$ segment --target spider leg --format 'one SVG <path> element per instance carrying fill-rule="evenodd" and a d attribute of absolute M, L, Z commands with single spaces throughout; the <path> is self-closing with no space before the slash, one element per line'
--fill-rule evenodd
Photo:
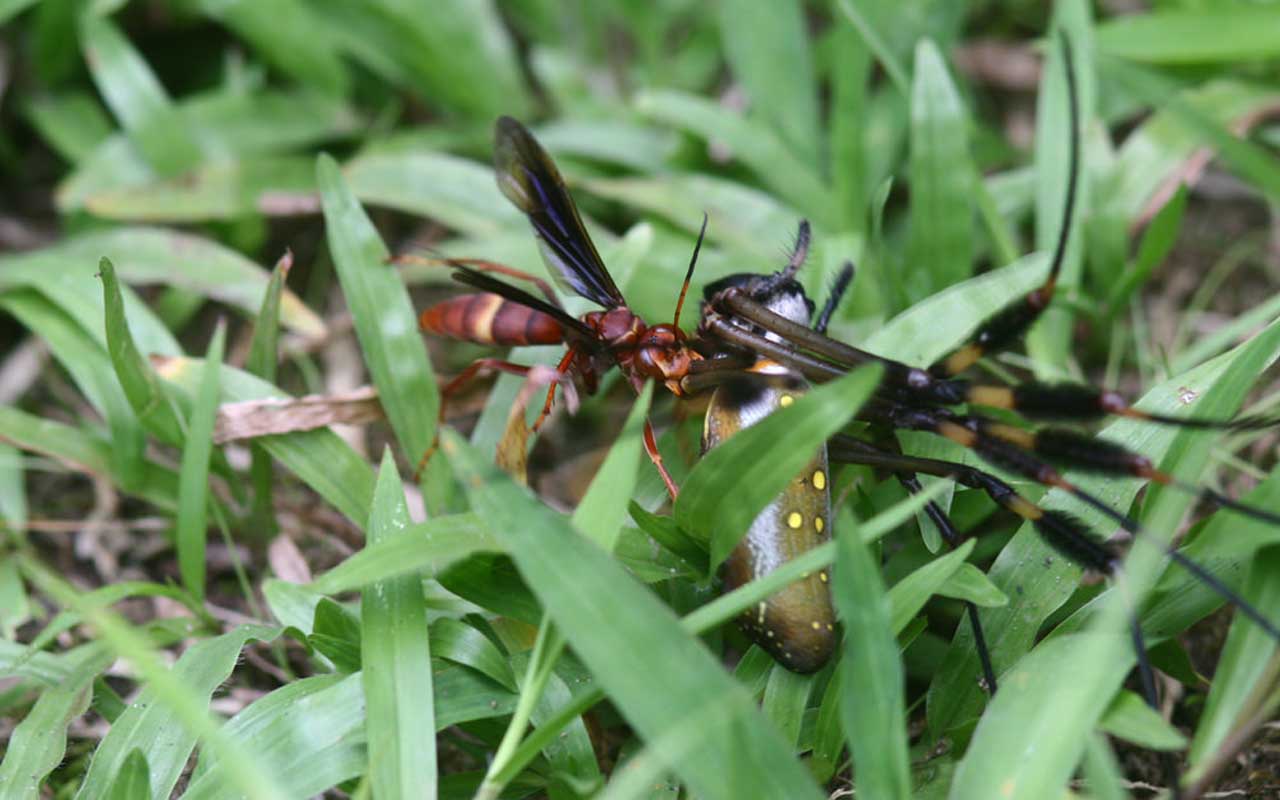
<path fill-rule="evenodd" d="M 975 647 L 989 694 L 995 695 L 998 687 L 997 679 L 976 606 L 972 601 L 966 600 L 964 604 L 974 637 Z M 882 462 L 870 466 L 884 466 L 896 456 L 901 456 L 901 452 L 887 452 L 860 440 L 849 437 L 837 437 L 841 445 L 829 444 L 829 460 L 850 463 L 865 463 L 858 457 L 860 453 L 875 453 L 886 458 Z M 963 537 L 956 529 L 946 512 L 933 500 L 926 504 L 924 511 L 938 528 L 949 548 L 953 549 L 963 541 Z M 919 494 L 923 488 L 915 472 L 908 469 L 895 469 L 892 474 L 910 494 Z"/>

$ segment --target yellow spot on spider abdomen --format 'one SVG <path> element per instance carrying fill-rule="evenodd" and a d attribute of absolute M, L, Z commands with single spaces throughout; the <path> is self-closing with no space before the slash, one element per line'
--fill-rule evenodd
<path fill-rule="evenodd" d="M 820 630 L 821 628 L 821 624 L 817 621 L 816 620 L 811 623 L 812 628 L 815 630 Z"/>
<path fill-rule="evenodd" d="M 791 512 L 787 518 L 787 526 L 793 529 L 799 529 L 803 524 L 803 516 L 798 512 Z"/>
<path fill-rule="evenodd" d="M 794 397 L 790 395 L 785 394 L 780 397 L 778 402 L 780 407 L 787 407 L 791 405 L 794 401 Z"/>
<path fill-rule="evenodd" d="M 825 527 L 825 523 L 823 518 L 819 516 L 815 518 L 815 527 L 818 532 L 822 532 Z"/>
<path fill-rule="evenodd" d="M 822 582 L 826 583 L 829 580 L 828 575 L 825 571 L 819 573 L 819 577 Z"/>
<path fill-rule="evenodd" d="M 813 473 L 812 482 L 814 487 L 819 490 L 824 490 L 826 486 L 826 476 L 822 470 L 818 470 Z"/>

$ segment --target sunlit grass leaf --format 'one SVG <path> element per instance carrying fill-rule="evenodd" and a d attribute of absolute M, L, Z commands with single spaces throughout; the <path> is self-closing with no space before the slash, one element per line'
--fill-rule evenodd
<path fill-rule="evenodd" d="M 1132 60 L 1160 64 L 1190 64 L 1210 62 L 1252 61 L 1280 55 L 1280 21 L 1273 9 L 1262 6 L 1226 6 L 1198 9 L 1167 9 L 1140 14 L 1120 15 L 1099 24 L 1096 35 L 1099 49 L 1109 54 Z"/>
<path fill-rule="evenodd" d="M 1048 267 L 1048 256 L 1036 254 L 946 288 L 911 306 L 876 330 L 861 346 L 871 352 L 919 366 L 926 366 L 958 345 L 986 318 L 1004 306 L 1011 297 L 1019 295 L 1042 283 Z"/>
<path fill-rule="evenodd" d="M 928 562 L 901 579 L 888 591 L 891 613 L 890 629 L 894 635 L 901 633 L 910 621 L 933 595 L 940 592 L 950 578 L 964 566 L 965 560 L 973 550 L 974 540 L 969 540 L 955 550 Z"/>
<path fill-rule="evenodd" d="M 1145 68 L 1114 59 L 1103 62 L 1107 75 L 1120 86 L 1154 107 L 1166 110 L 1195 135 L 1199 144 L 1212 146 L 1227 167 L 1252 184 L 1272 201 L 1280 200 L 1280 167 L 1269 152 L 1259 145 L 1235 135 L 1218 120 L 1200 110 L 1177 91 L 1177 85 L 1157 73 Z"/>
<path fill-rule="evenodd" d="M 766 685 L 761 705 L 762 711 L 778 728 L 786 742 L 795 748 L 800 738 L 809 696 L 814 684 L 815 675 L 800 675 L 790 671 L 780 664 L 774 663 Z"/>
<path fill-rule="evenodd" d="M 7 524 L 11 531 L 19 531 L 24 528 L 27 520 L 27 505 L 21 452 L 4 441 L 4 436 L 0 435 L 0 520 Z"/>
<path fill-rule="evenodd" d="M 492 679 L 513 692 L 519 691 L 514 671 L 497 647 L 480 631 L 460 620 L 444 617 L 437 620 L 430 625 L 431 650 L 437 657 L 470 668 Z"/>
<path fill-rule="evenodd" d="M 436 759 L 431 677 L 432 673 L 425 605 L 420 577 L 412 574 L 377 582 L 364 589 L 361 600 L 363 684 L 367 706 L 366 733 L 369 742 L 370 780 L 374 793 L 380 798 L 434 798 L 436 794 Z M 384 452 L 374 493 L 373 507 L 367 529 L 368 542 L 374 545 L 406 536 L 409 519 L 403 489 L 390 451 Z"/>
<path fill-rule="evenodd" d="M 311 157 L 275 155 L 244 158 L 236 161 L 210 163 L 196 167 L 179 176 L 146 182 L 127 181 L 121 186 L 109 186 L 81 198 L 84 208 L 94 215 L 109 219 L 142 223 L 195 222 L 210 220 L 229 220 L 260 215 L 273 216 L 294 216 L 315 211 L 315 184 Z"/>
<path fill-rule="evenodd" d="M 170 399 L 150 366 L 138 350 L 130 333 L 118 282 L 111 261 L 105 258 L 100 261 L 100 275 L 103 285 L 108 351 L 126 397 L 145 428 L 158 438 L 170 444 L 180 444 L 183 440 L 180 423 Z"/>
<path fill-rule="evenodd" d="M 767 121 L 794 154 L 813 171 L 819 166 L 818 100 L 803 4 L 797 0 L 785 0 L 764 5 L 748 0 L 727 0 L 720 4 L 719 25 L 727 59 L 736 78 L 745 86 L 754 114 Z"/>
<path fill-rule="evenodd" d="M 1122 276 L 1113 284 L 1106 300 L 1106 309 L 1112 313 L 1121 308 L 1137 289 L 1164 260 L 1172 249 L 1180 232 L 1188 195 L 1185 184 L 1181 184 L 1169 200 L 1154 217 L 1141 238 L 1137 254 Z"/>
<path fill-rule="evenodd" d="M 490 236 L 512 228 L 526 232 L 526 224 L 520 212 L 501 195 L 495 182 L 492 168 L 488 165 L 446 154 L 413 151 L 359 155 L 344 166 L 344 174 L 351 191 L 364 202 L 436 219 L 454 229 L 478 237 Z"/>
<path fill-rule="evenodd" d="M 195 165 L 202 155 L 186 119 L 171 103 L 162 85 L 141 56 L 109 19 L 92 13 L 81 16 L 80 36 L 91 75 L 108 105 L 156 173 L 165 176 L 175 175 Z"/>
<path fill-rule="evenodd" d="M 298 0 L 275 0 L 270 4 L 238 2 L 228 3 L 211 0 L 200 0 L 196 4 L 200 11 L 226 25 L 250 44 L 271 64 L 300 83 L 330 94 L 342 94 L 347 88 L 347 75 L 344 66 L 330 40 L 328 28 L 317 16 L 312 6 Z"/>
<path fill-rule="evenodd" d="M 456 561 L 477 552 L 499 550 L 500 546 L 493 536 L 474 514 L 466 513 L 432 518 L 426 522 L 409 525 L 401 536 L 368 545 L 316 579 L 311 585 L 312 589 L 327 594 L 335 594 L 360 588 L 372 583 L 400 576 L 407 572 L 424 572 L 431 578 Z"/>
<path fill-rule="evenodd" d="M 904 277 L 908 299 L 914 301 L 971 276 L 973 254 L 973 171 L 968 138 L 969 120 L 941 53 L 933 42 L 925 40 L 917 45 L 911 101 L 910 208 L 910 237 L 907 260 L 911 267 L 910 274 Z"/>
<path fill-rule="evenodd" d="M 1153 582 L 1164 558 L 1157 546 L 1134 547 L 1123 564 L 1128 591 L 1108 604 L 1085 635 L 1054 637 L 1019 662 L 1018 668 L 1034 671 L 1031 664 L 1043 667 L 1046 649 L 1055 653 L 1049 679 L 1036 677 L 1034 690 L 1009 692 L 1007 679 L 985 713 L 957 774 L 958 797 L 991 797 L 1003 787 L 1032 796 L 1051 796 L 1061 790 L 1081 757 L 1088 735 L 1104 711 L 1100 699 L 1111 697 L 1133 659 L 1132 644 L 1124 628 L 1133 609 L 1131 597 L 1140 598 Z M 1206 379 L 1195 405 L 1196 415 L 1208 418 L 1230 418 L 1262 371 L 1280 354 L 1280 325 L 1278 321 L 1245 345 L 1196 371 L 1217 379 Z M 1136 448 L 1157 458 L 1161 469 L 1195 480 L 1208 461 L 1211 432 L 1177 428 L 1167 439 L 1167 449 L 1149 446 Z M 1144 536 L 1170 538 L 1192 500 L 1188 493 L 1174 493 L 1157 486 L 1150 489 L 1142 517 Z M 1059 641 L 1076 640 L 1065 652 L 1058 651 Z M 1113 503 L 1115 499 L 1100 489 L 1104 502 Z M 1003 648 L 993 644 L 993 656 Z"/>
<path fill-rule="evenodd" d="M 643 429 L 646 422 L 654 385 L 651 381 L 646 384 L 623 425 L 604 462 L 597 471 L 585 495 L 572 515 L 572 524 L 608 551 L 613 550 L 627 515 L 627 507 L 620 499 L 631 497 L 635 487 L 637 471 L 642 450 Z"/>
<path fill-rule="evenodd" d="M 27 286 L 49 295 L 56 302 L 65 294 L 49 294 L 49 273 L 66 272 L 68 263 L 85 265 L 70 287 L 87 294 L 82 278 L 92 274 L 93 268 L 104 255 L 110 259 L 120 279 L 135 284 L 161 284 L 184 288 L 237 308 L 248 314 L 257 314 L 265 296 L 269 274 L 244 256 L 210 239 L 176 231 L 145 227 L 125 227 L 77 234 L 50 247 L 26 253 L 0 257 L 0 287 Z M 325 334 L 324 322 L 293 293 L 285 288 L 280 303 L 280 321 L 287 327 L 310 338 Z M 177 353 L 176 345 L 158 346 L 156 337 L 135 331 L 140 346 L 150 352 Z M 126 302 L 130 320 L 136 327 L 141 321 L 134 313 L 134 308 Z M 89 331 L 101 330 L 96 318 Z"/>
<path fill-rule="evenodd" d="M 308 90 L 270 91 L 239 91 L 217 92 L 198 95 L 179 103 L 181 111 L 200 135 L 209 152 L 234 156 L 233 160 L 283 153 L 324 140 L 348 136 L 363 123 L 349 107 L 334 98 Z M 132 142 L 124 135 L 116 134 L 107 138 L 79 162 L 74 172 L 60 183 L 55 195 L 57 206 L 63 212 L 80 211 L 92 198 L 134 187 L 145 187 L 157 178 Z"/>
<path fill-rule="evenodd" d="M 219 398 L 219 376 L 225 344 L 225 325 L 219 322 L 211 341 L 202 371 L 200 387 L 188 422 L 179 475 L 179 502 L 175 533 L 180 574 L 187 589 L 197 598 L 203 599 L 205 591 L 205 563 L 209 461 L 212 451 L 212 431 Z"/>
<path fill-rule="evenodd" d="M 45 298 L 32 290 L 18 289 L 0 293 L 0 308 L 11 314 L 31 331 L 39 336 L 70 375 L 86 398 L 105 419 L 110 430 L 111 446 L 108 451 L 111 462 L 111 473 L 120 486 L 136 486 L 141 476 L 145 438 L 138 420 L 123 393 L 105 349 L 69 317 Z"/>
<path fill-rule="evenodd" d="M 1188 754 L 1192 775 L 1204 768 L 1224 744 L 1246 715 L 1257 713 L 1259 690 L 1265 688 L 1264 679 L 1269 673 L 1274 687 L 1274 662 L 1277 650 L 1276 643 L 1255 624 L 1237 613 L 1215 672 L 1212 684 Z M 1246 600 L 1265 613 L 1280 606 L 1280 546 L 1272 545 L 1261 550 L 1250 560 L 1248 577 L 1241 594 Z"/>
<path fill-rule="evenodd" d="M 395 271 L 387 265 L 388 253 L 372 224 L 344 183 L 335 161 L 323 155 L 316 166 L 322 193 L 328 241 L 334 264 L 350 307 L 367 367 L 406 459 L 415 464 L 433 440 L 439 397 L 435 381 L 417 326 L 416 317 L 407 294 Z"/>
<path fill-rule="evenodd" d="M 113 660 L 114 656 L 105 648 L 95 644 L 79 654 L 79 658 L 65 678 L 42 692 L 35 703 L 10 734 L 4 758 L 0 760 L 0 800 L 37 800 L 44 778 L 61 763 L 66 749 L 68 725 L 88 709 L 92 693 L 92 682 Z"/>
<path fill-rule="evenodd" d="M 74 91 L 41 97 L 29 103 L 26 110 L 27 117 L 47 143 L 64 158 L 73 163 L 78 162 L 87 156 L 112 133 L 113 126 L 100 104 L 86 92 Z"/>
<path fill-rule="evenodd" d="M 196 742 L 196 735 L 187 727 L 184 712 L 171 706 L 171 699 L 149 684 L 115 722 L 99 744 L 77 796 L 78 800 L 109 796 L 110 787 L 131 752 L 139 748 L 146 756 L 150 768 L 153 798 L 164 798 L 169 796 Z M 220 636 L 198 641 L 186 650 L 170 670 L 172 679 L 184 694 L 184 703 L 207 705 L 214 691 L 225 681 L 237 663 L 245 643 L 251 639 L 272 639 L 276 634 L 275 630 L 254 626 L 242 626 Z M 270 786 L 262 786 L 264 792 L 270 792 Z M 236 768 L 245 768 L 243 761 Z"/>
<path fill-rule="evenodd" d="M 224 729 L 226 734 L 271 765 L 272 771 L 288 797 L 315 796 L 344 781 L 363 774 L 368 765 L 364 734 L 364 697 L 360 675 L 330 675 L 299 678 L 257 700 L 228 721 Z M 238 794 L 227 776 L 227 768 L 203 754 L 184 795 L 184 800 L 236 800 Z"/>
<path fill-rule="evenodd" d="M 776 730 L 759 714 L 747 693 L 727 676 L 703 645 L 681 629 L 669 609 L 632 579 L 598 547 L 574 532 L 567 522 L 512 483 L 449 430 L 442 432 L 445 451 L 458 471 L 477 510 L 509 548 L 521 570 L 562 632 L 622 713 L 651 747 L 702 797 L 820 797 L 816 785 L 790 753 Z"/>
<path fill-rule="evenodd" d="M 905 722 L 904 679 L 895 636 L 890 623 L 890 608 L 879 569 L 866 544 L 861 541 L 857 525 L 849 512 L 840 514 L 831 594 L 844 627 L 840 714 L 856 771 L 856 784 L 859 794 L 880 798 L 911 798 L 911 785 Z"/>
<path fill-rule="evenodd" d="M 815 451 L 851 418 L 880 381 L 879 369 L 867 368 L 813 390 L 715 447 L 701 459 L 684 483 L 674 509 L 675 518 L 683 529 L 709 543 L 711 568 L 718 566 L 743 536 L 751 522 L 813 458 Z M 778 449 L 777 442 L 785 440 L 789 446 Z"/>
<path fill-rule="evenodd" d="M 0 440 L 19 449 L 40 453 L 76 466 L 94 474 L 109 477 L 114 476 L 110 443 L 89 430 L 75 427 L 24 412 L 15 408 L 0 406 Z M 150 461 L 144 461 L 135 481 L 119 486 L 125 492 L 139 496 L 163 509 L 175 511 L 177 504 L 177 474 L 170 469 Z"/>
<path fill-rule="evenodd" d="M 1100 730 L 1139 745 L 1145 749 L 1162 750 L 1178 750 L 1186 747 L 1186 739 L 1173 725 L 1163 719 L 1158 711 L 1150 707 L 1141 696 L 1130 691 L 1122 690 L 1112 702 L 1098 723 Z"/>
<path fill-rule="evenodd" d="M 107 796 L 109 800 L 148 800 L 151 796 L 149 767 L 144 752 L 140 749 L 135 748 L 127 756 L 112 784 Z"/>
<path fill-rule="evenodd" d="M 723 142 L 730 148 L 735 156 L 759 175 L 763 183 L 788 203 L 821 226 L 835 227 L 829 188 L 823 183 L 815 163 L 806 161 L 773 131 L 711 100 L 695 95 L 665 90 L 654 90 L 636 97 L 636 107 L 641 113 L 665 123 L 691 131 L 705 140 Z"/>
<path fill-rule="evenodd" d="M 340 603 L 326 597 L 319 600 L 315 606 L 308 643 L 333 663 L 335 668 L 342 672 L 355 673 L 361 669 L 363 656 L 362 647 L 362 623 L 359 617 Z"/>

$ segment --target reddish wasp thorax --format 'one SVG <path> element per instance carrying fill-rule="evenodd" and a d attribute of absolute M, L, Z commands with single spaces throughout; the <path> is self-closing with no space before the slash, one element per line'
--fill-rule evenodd
<path fill-rule="evenodd" d="M 498 185 L 506 197 L 526 214 L 538 238 L 543 257 L 556 279 L 568 289 L 604 308 L 575 319 L 563 309 L 549 286 L 539 278 L 503 265 L 475 259 L 448 260 L 456 280 L 484 291 L 448 299 L 422 312 L 419 323 L 424 330 L 450 338 L 497 346 L 567 344 L 569 348 L 557 367 L 558 380 L 552 384 L 534 430 L 539 428 L 551 410 L 556 384 L 577 378 L 588 394 L 597 390 L 600 375 L 616 363 L 637 392 L 647 380 L 657 380 L 676 396 L 685 394 L 680 383 L 701 355 L 689 347 L 678 320 L 705 230 L 705 219 L 683 283 L 672 322 L 649 326 L 630 309 L 595 249 L 556 165 L 521 123 L 504 116 L 496 124 L 494 161 Z M 446 385 L 442 391 L 446 397 L 483 372 L 501 371 L 527 376 L 530 367 L 496 359 L 479 359 Z M 651 425 L 646 421 L 645 446 L 674 498 L 677 489 L 661 463 Z M 494 278 L 494 273 L 534 283 L 542 298 Z"/>

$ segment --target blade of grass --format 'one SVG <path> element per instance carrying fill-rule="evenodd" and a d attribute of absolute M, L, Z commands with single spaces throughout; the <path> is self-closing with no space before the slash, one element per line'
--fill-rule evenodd
<path fill-rule="evenodd" d="M 276 0 L 270 4 L 247 2 L 219 2 L 215 0 L 200 0 L 195 4 L 201 12 L 227 26 L 260 53 L 265 60 L 301 84 L 332 95 L 342 95 L 347 89 L 347 74 L 323 20 L 318 19 L 312 7 L 297 0 Z"/>
<path fill-rule="evenodd" d="M 91 336 L 46 298 L 31 290 L 17 289 L 0 294 L 0 308 L 11 314 L 30 330 L 39 336 L 93 406 L 107 421 L 111 442 L 109 450 L 112 474 L 120 486 L 135 486 L 140 479 L 143 468 L 144 433 L 124 394 L 106 352 Z"/>
<path fill-rule="evenodd" d="M 732 149 L 733 154 L 757 174 L 768 188 L 821 227 L 833 228 L 836 224 L 830 199 L 831 192 L 823 182 L 815 162 L 806 161 L 773 132 L 709 99 L 669 90 L 651 90 L 636 96 L 635 105 L 640 113 L 669 125 L 693 132 L 705 140 L 722 142 Z"/>
<path fill-rule="evenodd" d="M 748 0 L 726 0 L 719 4 L 719 29 L 727 60 L 733 73 L 746 89 L 754 114 L 766 120 L 795 156 L 815 172 L 820 168 L 819 123 L 817 88 L 810 50 L 803 3 L 793 0 L 782 0 L 764 5 Z"/>
<path fill-rule="evenodd" d="M 179 471 L 179 496 L 176 534 L 179 571 L 185 586 L 196 598 L 203 600 L 205 593 L 205 565 L 209 461 L 213 450 L 212 431 L 219 398 L 219 377 L 225 344 L 225 324 L 219 321 L 211 340 L 202 372 L 201 383 L 190 418 Z"/>
<path fill-rule="evenodd" d="M 597 471 L 586 493 L 571 517 L 573 525 L 608 552 L 613 552 L 627 515 L 627 506 L 619 498 L 630 498 L 634 491 L 642 444 L 643 430 L 653 392 L 653 382 L 647 382 L 622 427 L 604 462 Z"/>
<path fill-rule="evenodd" d="M 249 353 L 245 365 L 247 371 L 269 383 L 275 383 L 279 353 L 278 345 L 281 297 L 293 262 L 292 252 L 287 250 L 274 267 L 255 322 Z M 273 471 L 270 456 L 261 446 L 254 443 L 251 447 L 250 481 L 253 488 L 253 503 L 250 513 L 251 527 L 259 541 L 271 540 L 277 530 L 274 512 L 273 489 Z"/>
<path fill-rule="evenodd" d="M 309 588 L 324 594 L 337 594 L 400 576 L 407 572 L 425 572 L 428 577 L 434 577 L 453 563 L 477 552 L 500 551 L 500 544 L 474 514 L 466 513 L 432 518 L 426 522 L 411 525 L 399 536 L 368 545 L 316 579 Z"/>
<path fill-rule="evenodd" d="M 86 12 L 80 18 L 80 39 L 91 75 L 108 105 L 153 169 L 161 176 L 176 175 L 197 164 L 202 155 L 185 117 L 173 106 L 158 79 L 132 45 L 108 18 Z"/>
<path fill-rule="evenodd" d="M 702 645 L 680 629 L 670 610 L 642 588 L 596 546 L 577 535 L 563 519 L 541 505 L 447 429 L 442 438 L 444 450 L 461 475 L 473 504 L 511 551 L 524 576 L 574 648 L 632 725 L 651 746 L 666 745 L 673 736 L 692 741 L 678 748 L 661 747 L 659 755 L 703 797 L 821 797 L 816 786 L 739 685 L 729 679 Z"/>
<path fill-rule="evenodd" d="M 88 709 L 92 694 L 92 682 L 113 662 L 114 656 L 108 649 L 95 644 L 83 651 L 63 680 L 41 692 L 33 707 L 11 733 L 4 758 L 0 760 L 0 800 L 35 800 L 39 797 L 41 782 L 62 762 L 66 749 L 68 725 Z"/>
<path fill-rule="evenodd" d="M 336 161 L 322 155 L 316 169 L 322 194 L 328 241 L 334 264 L 352 313 L 365 362 L 406 459 L 415 463 L 433 441 L 439 398 L 435 380 L 417 328 L 416 317 L 403 284 L 386 263 L 389 254 L 369 220 L 341 178 Z"/>
<path fill-rule="evenodd" d="M 480 631 L 463 621 L 446 617 L 435 620 L 430 627 L 430 648 L 437 657 L 470 668 L 492 679 L 514 693 L 520 691 L 511 665 L 494 644 Z"/>
<path fill-rule="evenodd" d="M 915 70 L 911 96 L 910 213 L 910 238 L 907 257 L 912 269 L 904 281 L 908 287 L 908 301 L 914 301 L 970 276 L 972 271 L 973 235 L 972 179 L 974 175 L 968 140 L 969 120 L 941 53 L 932 41 L 924 40 L 918 44 L 915 53 Z"/>
<path fill-rule="evenodd" d="M 423 798 L 434 800 L 437 789 L 436 760 L 429 639 L 421 579 L 413 574 L 374 583 L 363 590 L 361 606 L 362 624 L 363 682 L 367 704 L 366 735 L 369 741 L 370 781 L 374 794 L 381 798 Z M 384 451 L 367 530 L 370 545 L 405 537 L 409 520 L 402 486 L 390 451 Z"/>
<path fill-rule="evenodd" d="M 144 800 L 152 796 L 149 766 L 144 751 L 136 748 L 128 754 L 115 777 L 107 794 L 108 800 Z"/>
<path fill-rule="evenodd" d="M 345 781 L 362 776 L 370 765 L 364 738 L 364 696 L 360 675 L 336 675 L 332 674 L 303 678 L 290 682 L 251 704 L 227 722 L 224 728 L 226 735 L 246 750 L 257 754 L 271 767 L 287 797 L 314 797 Z M 204 753 L 182 798 L 186 800 L 234 800 L 238 796 L 227 767 Z"/>
<path fill-rule="evenodd" d="M 1139 14 L 1117 16 L 1099 25 L 1097 31 L 1098 47 L 1108 54 L 1134 61 L 1174 65 L 1219 62 L 1249 61 L 1280 56 L 1280 19 L 1268 7 L 1228 6 L 1210 9 L 1168 9 Z"/>
<path fill-rule="evenodd" d="M 844 626 L 841 713 L 845 736 L 854 759 L 858 793 L 877 798 L 911 798 L 911 784 L 905 722 L 904 679 L 896 641 L 890 624 L 890 608 L 878 565 L 861 538 L 855 520 L 847 510 L 840 515 L 839 531 L 835 541 L 837 555 L 833 573 L 832 596 Z"/>

